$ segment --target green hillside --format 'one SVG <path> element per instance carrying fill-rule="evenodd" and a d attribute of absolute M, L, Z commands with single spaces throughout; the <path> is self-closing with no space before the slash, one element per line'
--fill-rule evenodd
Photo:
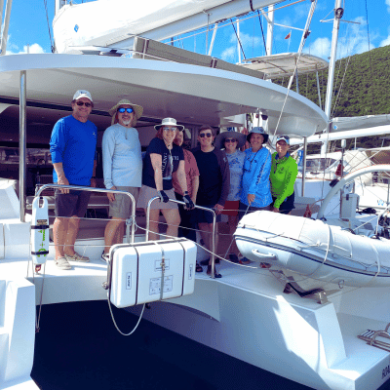
<path fill-rule="evenodd" d="M 368 52 L 342 59 L 336 62 L 335 76 L 333 98 L 331 117 L 344 117 L 386 114 L 390 113 L 390 45 L 385 47 L 374 49 Z M 319 105 L 317 83 L 315 74 L 299 76 L 299 93 Z M 322 103 L 322 107 L 324 110 L 326 88 L 328 76 L 328 70 L 319 72 L 319 78 Z M 380 137 L 366 137 L 357 142 L 357 147 L 375 147 L 381 145 Z M 273 81 L 276 83 L 287 87 L 288 83 L 288 78 Z M 296 90 L 296 84 L 294 80 L 291 90 Z M 390 143 L 388 140 L 385 145 L 388 146 Z M 348 146 L 351 141 L 347 142 Z"/>

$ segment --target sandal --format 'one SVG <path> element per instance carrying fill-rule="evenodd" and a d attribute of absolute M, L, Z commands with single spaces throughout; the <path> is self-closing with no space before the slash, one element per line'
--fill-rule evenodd
<path fill-rule="evenodd" d="M 214 270 L 214 277 L 217 278 L 222 278 L 222 275 L 217 272 L 216 267 Z M 210 264 L 207 268 L 207 274 L 210 275 L 211 275 L 211 266 Z"/>
<path fill-rule="evenodd" d="M 201 273 L 199 272 L 203 272 L 203 269 L 201 265 L 198 264 L 200 263 L 196 263 L 196 272 Z"/>

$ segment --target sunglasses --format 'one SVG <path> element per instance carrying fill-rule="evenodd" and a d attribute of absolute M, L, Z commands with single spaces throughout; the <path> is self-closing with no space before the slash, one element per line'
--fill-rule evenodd
<path fill-rule="evenodd" d="M 225 138 L 225 143 L 234 143 L 238 141 L 234 138 L 227 138 L 226 140 Z"/>
<path fill-rule="evenodd" d="M 163 131 L 175 131 L 178 129 L 175 127 L 163 127 Z"/>
<path fill-rule="evenodd" d="M 212 137 L 212 133 L 208 132 L 209 133 L 201 133 L 199 136 L 202 138 L 206 137 L 208 138 Z"/>
<path fill-rule="evenodd" d="M 133 108 L 124 108 L 122 107 L 117 110 L 119 113 L 123 113 L 127 112 L 128 113 L 132 113 L 134 111 Z"/>
<path fill-rule="evenodd" d="M 88 108 L 92 106 L 92 104 L 87 102 L 77 101 L 76 104 L 81 107 L 81 106 L 86 105 L 84 106 Z"/>

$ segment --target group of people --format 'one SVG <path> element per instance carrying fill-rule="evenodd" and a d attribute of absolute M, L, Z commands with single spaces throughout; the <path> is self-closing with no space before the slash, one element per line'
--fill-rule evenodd
<path fill-rule="evenodd" d="M 161 201 L 152 203 L 150 213 L 150 239 L 157 239 L 160 211 L 167 222 L 167 236 L 184 237 L 196 241 L 196 228 L 200 230 L 205 247 L 210 251 L 213 222 L 213 214 L 203 208 L 214 209 L 217 215 L 227 214 L 231 234 L 236 227 L 239 217 L 256 210 L 271 209 L 275 212 L 289 213 L 294 208 L 294 183 L 298 172 L 295 160 L 289 156 L 289 137 L 278 138 L 276 145 L 277 152 L 272 155 L 263 145 L 269 139 L 262 127 L 255 127 L 247 136 L 237 132 L 224 132 L 217 136 L 213 127 L 205 125 L 200 128 L 198 134 L 199 146 L 191 151 L 182 147 L 187 135 L 185 129 L 173 118 L 166 118 L 159 124 L 155 126 L 156 136 L 150 143 L 143 159 L 136 123 L 143 113 L 143 108 L 124 98 L 110 109 L 111 125 L 104 132 L 102 144 L 104 186 L 110 190 L 123 190 L 131 193 L 137 201 L 137 207 L 145 209 L 151 198 L 158 197 Z M 88 91 L 80 90 L 75 93 L 72 103 L 73 115 L 60 119 L 54 126 L 50 143 L 50 148 L 54 170 L 53 181 L 65 185 L 95 186 L 97 127 L 87 119 L 93 108 L 92 96 Z M 86 213 L 90 192 L 63 189 L 56 191 L 55 204 L 56 218 L 53 227 L 55 247 L 55 264 L 63 270 L 71 269 L 70 261 L 88 262 L 89 258 L 76 253 L 74 249 L 80 218 Z M 127 195 L 108 193 L 110 219 L 105 228 L 105 247 L 101 257 L 106 262 L 111 245 L 122 242 L 124 232 L 124 222 L 131 214 L 131 200 Z M 231 261 L 245 263 L 246 259 L 239 259 L 237 248 L 234 243 L 230 257 Z M 174 198 L 183 202 L 184 206 L 168 201 Z M 207 273 L 211 273 L 211 266 L 207 259 L 202 265 L 208 265 Z M 196 272 L 203 272 L 201 265 L 197 263 Z M 248 140 L 250 147 L 241 152 Z M 215 277 L 222 277 L 216 270 Z M 204 207 L 195 209 L 195 204 Z"/>

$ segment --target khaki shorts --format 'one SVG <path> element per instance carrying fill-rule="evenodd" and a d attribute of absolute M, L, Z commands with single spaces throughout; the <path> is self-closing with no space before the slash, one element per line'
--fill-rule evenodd
<path fill-rule="evenodd" d="M 115 202 L 109 202 L 109 216 L 117 218 L 126 219 L 130 218 L 131 214 L 131 200 L 129 196 L 124 194 L 115 194 Z M 135 198 L 136 204 L 138 197 L 139 191 L 139 187 L 117 186 L 118 190 L 130 192 Z"/>
<path fill-rule="evenodd" d="M 142 185 L 139 196 L 139 199 L 136 207 L 146 209 L 148 203 L 151 198 L 158 196 L 158 193 L 156 189 L 145 185 Z M 178 209 L 178 204 L 171 202 L 165 203 L 161 203 L 160 200 L 156 200 L 152 203 L 151 208 L 152 210 L 171 209 Z M 164 190 L 168 197 L 172 199 L 176 200 L 175 194 L 173 188 L 169 190 Z"/>

